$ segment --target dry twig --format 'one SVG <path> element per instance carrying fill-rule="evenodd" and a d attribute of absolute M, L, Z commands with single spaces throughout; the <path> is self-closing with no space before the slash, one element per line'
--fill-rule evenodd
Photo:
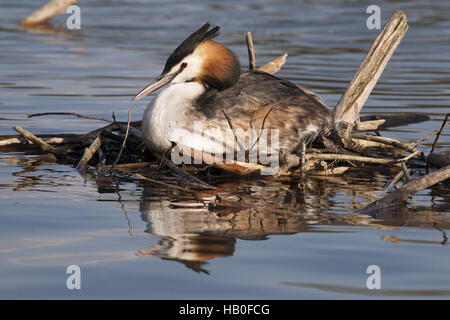
<path fill-rule="evenodd" d="M 254 50 L 252 37 L 250 32 L 247 32 L 246 39 L 247 47 L 248 51 L 249 63 L 249 70 L 253 70 L 256 69 L 255 59 L 255 55 Z"/>
<path fill-rule="evenodd" d="M 97 120 L 112 123 L 115 121 L 111 120 L 110 120 L 99 117 L 95 117 L 83 115 L 73 112 L 44 112 L 46 113 L 42 113 L 28 114 L 27 117 L 29 118 L 41 116 L 54 115 L 69 115 L 85 119 Z"/>
<path fill-rule="evenodd" d="M 13 126 L 14 130 L 21 134 L 22 136 L 33 143 L 37 146 L 43 151 L 46 152 L 57 153 L 57 150 L 53 147 L 41 139 L 37 137 L 30 132 L 24 129 L 19 126 Z"/>

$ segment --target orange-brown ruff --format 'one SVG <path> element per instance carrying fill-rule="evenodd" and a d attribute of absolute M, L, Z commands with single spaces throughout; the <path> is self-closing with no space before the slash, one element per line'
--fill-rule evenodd
<path fill-rule="evenodd" d="M 213 143 L 200 143 L 203 136 L 217 136 L 217 129 L 226 130 L 232 128 L 241 144 L 249 147 L 252 143 L 245 143 L 246 139 L 245 133 L 252 129 L 258 132 L 262 129 L 272 130 L 277 129 L 279 133 L 279 147 L 291 152 L 296 152 L 307 144 L 313 141 L 320 135 L 326 136 L 334 128 L 332 112 L 312 93 L 288 81 L 262 71 L 247 71 L 241 74 L 238 60 L 231 50 L 211 40 L 218 35 L 219 26 L 209 30 L 209 24 L 206 24 L 183 42 L 169 57 L 161 75 L 133 99 L 137 100 L 164 86 L 168 85 L 148 106 L 144 114 L 142 131 L 149 149 L 156 153 L 165 153 L 172 145 L 172 141 L 195 149 L 201 147 L 203 151 L 214 153 L 223 150 Z M 202 135 L 196 135 L 193 128 L 195 122 L 203 122 Z M 184 130 L 185 134 L 174 135 L 174 131 Z M 270 133 L 267 138 L 270 144 Z"/>

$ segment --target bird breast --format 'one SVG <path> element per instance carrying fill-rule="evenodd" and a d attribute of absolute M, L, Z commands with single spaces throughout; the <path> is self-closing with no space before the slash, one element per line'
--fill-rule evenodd
<path fill-rule="evenodd" d="M 178 131 L 191 127 L 192 118 L 190 114 L 192 103 L 206 90 L 202 84 L 195 82 L 189 82 L 187 83 L 173 84 L 165 89 L 149 104 L 144 112 L 142 124 L 142 131 L 147 147 L 151 150 L 158 153 L 163 153 L 171 147 L 171 141 L 179 143 L 179 141 L 174 141 L 174 135 Z"/>

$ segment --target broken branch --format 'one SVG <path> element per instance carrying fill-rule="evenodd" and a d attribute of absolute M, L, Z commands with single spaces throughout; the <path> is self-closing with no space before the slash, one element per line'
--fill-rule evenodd
<path fill-rule="evenodd" d="M 25 138 L 33 143 L 37 146 L 39 147 L 39 149 L 45 152 L 57 153 L 57 150 L 46 142 L 32 134 L 32 133 L 24 129 L 19 126 L 14 126 L 13 129 L 19 133 Z"/>
<path fill-rule="evenodd" d="M 266 72 L 272 74 L 278 72 L 285 63 L 288 55 L 287 53 L 286 53 L 282 55 L 269 62 L 262 66 L 258 68 L 257 69 L 257 70 Z"/>
<path fill-rule="evenodd" d="M 100 138 L 97 137 L 90 145 L 89 147 L 85 149 L 84 153 L 78 164 L 76 168 L 84 178 L 86 175 L 86 167 L 88 163 L 94 155 L 100 146 L 101 142 Z"/>
<path fill-rule="evenodd" d="M 403 11 L 397 10 L 393 15 L 373 44 L 371 48 L 353 78 L 344 94 L 334 110 L 335 119 L 348 123 L 354 124 L 359 118 L 359 112 L 364 105 L 367 99 L 382 73 L 389 60 L 402 39 L 408 28 L 407 20 Z"/>
<path fill-rule="evenodd" d="M 386 208 L 397 204 L 407 200 L 411 195 L 423 189 L 428 188 L 431 186 L 450 178 L 450 165 L 431 173 L 422 176 L 411 181 L 407 183 L 403 186 L 379 200 L 375 201 L 358 211 L 358 213 L 366 213 Z"/>

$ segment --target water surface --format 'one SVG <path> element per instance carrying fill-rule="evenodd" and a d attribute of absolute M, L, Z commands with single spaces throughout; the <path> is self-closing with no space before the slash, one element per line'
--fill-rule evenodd
<path fill-rule="evenodd" d="M 234 181 L 217 184 L 222 199 L 230 204 L 225 210 L 211 210 L 207 205 L 215 200 L 215 193 L 200 194 L 201 201 L 187 194 L 138 181 L 127 175 L 116 176 L 109 188 L 99 188 L 94 179 L 85 182 L 71 165 L 44 162 L 38 153 L 1 152 L 0 160 L 0 298 L 56 298 L 221 299 L 382 298 L 450 298 L 450 253 L 447 238 L 450 227 L 450 195 L 448 183 L 421 191 L 408 201 L 408 205 L 372 218 L 355 214 L 355 210 L 376 199 L 392 176 L 391 172 L 353 172 L 343 178 L 311 179 L 303 190 L 296 184 L 271 180 Z M 65 29 L 65 15 L 55 18 L 47 28 L 27 29 L 18 26 L 19 21 L 41 5 L 41 0 L 0 1 L 0 135 L 14 134 L 12 125 L 19 125 L 37 134 L 84 133 L 102 126 L 102 122 L 62 116 L 27 118 L 27 113 L 64 111 L 108 118 L 114 113 L 118 119 L 125 121 L 132 96 L 161 71 L 166 57 L 191 32 L 207 21 L 222 26 L 222 35 L 218 40 L 231 48 L 246 66 L 247 60 L 244 34 L 252 31 L 258 66 L 286 52 L 289 59 L 278 75 L 306 86 L 317 93 L 332 108 L 337 102 L 379 31 L 366 29 L 366 9 L 370 2 L 340 1 L 222 1 L 81 1 L 82 20 L 80 32 Z M 450 83 L 450 4 L 446 1 L 423 3 L 416 1 L 381 1 L 382 25 L 396 9 L 404 9 L 411 26 L 362 111 L 366 114 L 422 113 L 430 116 L 430 121 L 388 129 L 381 134 L 406 141 L 420 139 L 439 127 L 449 109 Z M 82 290 L 66 289 L 66 267 L 79 264 L 82 274 Z M 367 290 L 368 265 L 379 265 L 382 273 L 382 290 Z M 147 102 L 144 98 L 133 107 L 132 120 L 140 120 Z M 437 151 L 450 150 L 449 130 L 440 137 Z M 431 139 L 420 147 L 428 153 Z"/>

